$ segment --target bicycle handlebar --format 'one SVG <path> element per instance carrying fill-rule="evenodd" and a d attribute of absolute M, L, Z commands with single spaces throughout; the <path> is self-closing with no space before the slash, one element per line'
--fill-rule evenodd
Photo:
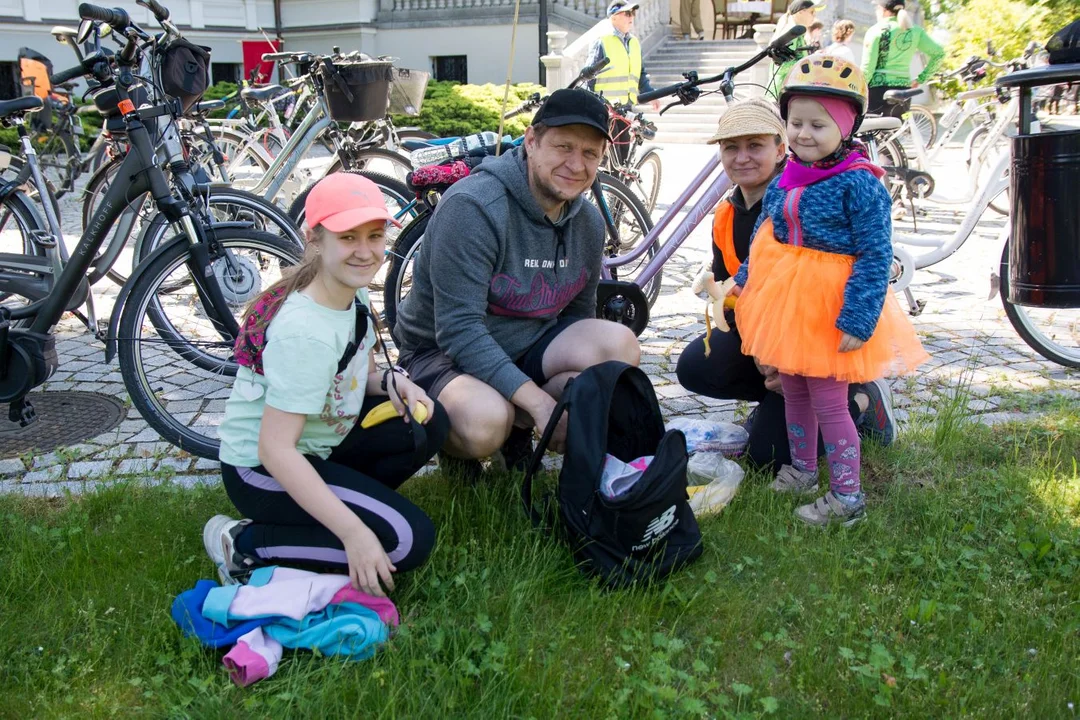
<path fill-rule="evenodd" d="M 709 78 L 699 79 L 695 72 L 685 74 L 687 81 L 637 95 L 639 103 L 648 103 L 655 100 L 691 90 L 695 90 L 698 86 L 719 81 L 729 81 L 736 75 L 751 67 L 768 56 L 772 57 L 779 51 L 786 49 L 788 44 L 806 32 L 806 27 L 799 25 L 795 25 L 760 52 L 741 65 L 729 68 L 722 73 Z"/>
<path fill-rule="evenodd" d="M 312 57 L 310 53 L 304 52 L 277 52 L 273 53 L 264 53 L 261 58 L 263 62 L 297 62 L 306 58 Z"/>
<path fill-rule="evenodd" d="M 50 82 L 54 85 L 59 85 L 91 73 L 97 75 L 96 69 L 99 62 L 106 61 L 105 55 L 94 53 L 84 58 L 78 66 L 61 71 L 49 76 Z"/>
<path fill-rule="evenodd" d="M 592 79 L 610 63 L 610 58 L 604 57 L 595 63 L 582 69 L 578 76 L 570 86 L 574 87 L 582 82 L 586 82 Z"/>
<path fill-rule="evenodd" d="M 155 0 L 136 0 L 137 4 L 145 7 L 151 11 L 159 22 L 163 22 L 168 20 L 170 16 L 170 11 Z"/>
<path fill-rule="evenodd" d="M 131 23 L 130 19 L 126 11 L 120 8 L 115 8 L 111 9 L 98 6 L 88 3 L 81 3 L 78 9 L 80 17 L 84 19 L 94 20 L 107 23 L 116 29 L 122 31 L 128 27 Z"/>

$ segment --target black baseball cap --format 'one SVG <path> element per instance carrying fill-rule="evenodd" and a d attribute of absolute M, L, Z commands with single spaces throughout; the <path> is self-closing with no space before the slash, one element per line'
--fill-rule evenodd
<path fill-rule="evenodd" d="M 550 127 L 557 127 L 580 124 L 593 127 L 600 131 L 607 140 L 611 141 L 608 124 L 608 112 L 605 104 L 596 94 L 581 88 L 563 88 L 552 93 L 537 111 L 531 123 L 532 125 L 543 124 Z"/>
<path fill-rule="evenodd" d="M 793 15 L 804 10 L 812 8 L 819 10 L 823 9 L 826 3 L 815 0 L 794 0 L 789 4 L 787 12 L 789 15 Z"/>

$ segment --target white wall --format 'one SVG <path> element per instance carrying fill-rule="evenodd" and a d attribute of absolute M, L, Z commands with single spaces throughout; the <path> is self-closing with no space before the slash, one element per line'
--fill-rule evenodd
<path fill-rule="evenodd" d="M 433 72 L 432 58 L 436 56 L 467 55 L 469 84 L 502 83 L 506 82 L 509 59 L 512 25 L 495 26 L 459 26 L 451 29 L 437 28 L 380 29 L 376 37 L 377 54 L 400 58 L 396 64 L 402 67 Z M 518 25 L 512 76 L 512 83 L 537 82 L 539 75 L 539 39 L 536 25 Z"/>

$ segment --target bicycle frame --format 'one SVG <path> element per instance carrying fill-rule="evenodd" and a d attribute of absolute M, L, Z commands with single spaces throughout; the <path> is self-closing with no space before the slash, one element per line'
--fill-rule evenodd
<path fill-rule="evenodd" d="M 652 259 L 632 282 L 641 288 L 650 282 L 707 215 L 713 211 L 719 201 L 733 185 L 723 170 L 712 183 Z M 682 208 L 686 206 L 690 199 L 712 175 L 721 164 L 718 152 L 706 164 L 646 236 L 633 251 L 625 255 L 603 258 L 602 278 L 612 279 L 612 270 L 637 261 L 656 241 Z M 605 203 L 603 209 L 606 215 L 611 216 Z"/>

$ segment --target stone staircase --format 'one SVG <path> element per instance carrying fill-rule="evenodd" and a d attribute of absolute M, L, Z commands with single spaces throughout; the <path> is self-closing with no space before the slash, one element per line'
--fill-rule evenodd
<path fill-rule="evenodd" d="M 669 37 L 645 57 L 644 64 L 654 88 L 658 88 L 682 81 L 682 73 L 695 69 L 701 78 L 721 73 L 728 67 L 742 63 L 757 53 L 757 45 L 752 40 L 698 41 L 680 38 Z M 661 115 L 650 110 L 646 112 L 646 117 L 657 124 L 658 131 L 655 142 L 670 143 L 704 144 L 713 134 L 719 117 L 727 105 L 721 94 L 704 95 L 691 105 L 674 107 Z M 736 93 L 740 96 L 760 94 L 762 90 L 754 88 L 743 88 Z M 750 81 L 753 72 L 749 70 L 737 77 L 736 83 Z M 719 85 L 708 86 L 715 89 Z"/>

